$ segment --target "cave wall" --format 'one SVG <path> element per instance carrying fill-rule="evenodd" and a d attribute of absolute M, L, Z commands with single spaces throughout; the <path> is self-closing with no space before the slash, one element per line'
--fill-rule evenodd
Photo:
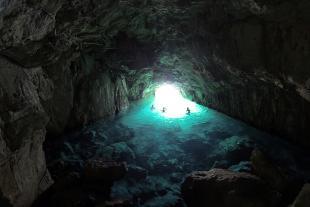
<path fill-rule="evenodd" d="M 201 102 L 232 116 L 239 118 L 255 126 L 305 146 L 310 146 L 309 133 L 307 126 L 310 120 L 309 88 L 310 66 L 309 58 L 310 50 L 309 10 L 310 6 L 309 1 L 215 1 L 206 1 L 205 6 L 205 11 L 199 15 L 197 30 L 204 35 L 199 35 L 201 44 L 197 48 L 199 54 L 203 54 L 207 59 L 204 70 L 207 70 L 208 74 L 204 76 L 208 83 L 221 86 L 211 90 L 206 89 L 205 97 Z"/>
<path fill-rule="evenodd" d="M 10 200 L 14 206 L 29 206 L 38 195 L 49 187 L 52 183 L 49 173 L 46 168 L 45 157 L 42 147 L 45 138 L 46 128 L 48 121 L 48 116 L 45 112 L 43 107 L 40 101 L 50 99 L 53 84 L 45 75 L 42 68 L 36 68 L 26 69 L 11 63 L 5 59 L 0 58 L 0 138 L 0 188 L 4 196 Z"/>
<path fill-rule="evenodd" d="M 46 165 L 43 144 L 47 134 L 53 140 L 67 129 L 80 126 L 100 118 L 111 116 L 124 109 L 128 106 L 127 91 L 126 83 L 121 75 L 114 74 L 106 67 L 99 64 L 95 68 L 94 60 L 87 55 L 89 45 L 101 43 L 95 39 L 99 37 L 92 36 L 93 28 L 89 32 L 89 27 L 99 16 L 104 14 L 113 1 L 30 1 L 1 1 L 0 6 L 0 55 L 0 183 L 0 192 L 14 206 L 31 206 L 34 200 L 53 183 Z"/>
<path fill-rule="evenodd" d="M 309 71 L 310 61 L 309 57 L 310 37 L 309 26 L 310 16 L 308 12 L 310 5 L 307 0 L 240 0 L 236 1 L 218 0 L 174 0 L 170 1 L 156 0 L 129 0 L 125 1 L 103 0 L 59 0 L 55 1 L 47 0 L 5 0 L 0 2 L 0 158 L 0 175 L 8 175 L 0 178 L 0 191 L 16 206 L 29 206 L 34 199 L 52 183 L 46 167 L 42 146 L 47 132 L 49 138 L 53 139 L 67 129 L 83 125 L 97 119 L 110 116 L 126 108 L 130 101 L 137 100 L 152 92 L 155 86 L 153 82 L 172 81 L 181 83 L 185 93 L 194 100 L 300 144 L 310 146 L 307 124 L 310 120 Z"/>

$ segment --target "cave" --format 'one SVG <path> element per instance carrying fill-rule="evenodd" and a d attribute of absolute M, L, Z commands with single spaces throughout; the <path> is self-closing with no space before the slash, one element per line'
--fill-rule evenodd
<path fill-rule="evenodd" d="M 310 0 L 79 0 L 1 0 L 0 5 L 0 207 L 310 207 L 310 202 L 310 20 Z"/>

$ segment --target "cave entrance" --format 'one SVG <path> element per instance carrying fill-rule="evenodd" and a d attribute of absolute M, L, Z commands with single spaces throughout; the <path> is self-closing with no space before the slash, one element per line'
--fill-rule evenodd
<path fill-rule="evenodd" d="M 155 93 L 154 101 L 152 106 L 152 110 L 156 112 L 160 115 L 167 118 L 181 118 L 185 116 L 191 115 L 193 113 L 197 113 L 199 112 L 199 108 L 197 104 L 185 98 L 182 94 L 180 88 L 173 84 L 164 83 L 156 88 Z"/>

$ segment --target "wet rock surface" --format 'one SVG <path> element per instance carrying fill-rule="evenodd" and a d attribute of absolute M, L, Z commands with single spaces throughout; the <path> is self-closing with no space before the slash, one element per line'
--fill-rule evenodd
<path fill-rule="evenodd" d="M 197 207 L 208 206 L 212 207 L 221 206 L 225 207 L 231 206 L 250 207 L 248 206 L 259 207 L 267 207 L 278 206 L 278 201 L 279 199 L 277 193 L 272 191 L 260 178 L 248 173 L 239 173 L 221 169 L 213 169 L 209 171 L 200 171 L 194 172 L 187 177 L 182 185 L 182 195 L 186 203 L 190 207 Z"/>

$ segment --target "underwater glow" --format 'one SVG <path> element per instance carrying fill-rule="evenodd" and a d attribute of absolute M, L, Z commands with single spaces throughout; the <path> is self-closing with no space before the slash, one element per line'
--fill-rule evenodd
<path fill-rule="evenodd" d="M 199 110 L 196 103 L 193 102 L 183 97 L 180 91 L 176 86 L 168 84 L 164 84 L 157 88 L 155 92 L 155 97 L 154 104 L 155 110 L 163 116 L 169 118 L 180 118 L 191 114 L 192 113 L 197 113 Z M 189 108 L 190 112 L 191 113 L 188 113 L 187 108 Z"/>

